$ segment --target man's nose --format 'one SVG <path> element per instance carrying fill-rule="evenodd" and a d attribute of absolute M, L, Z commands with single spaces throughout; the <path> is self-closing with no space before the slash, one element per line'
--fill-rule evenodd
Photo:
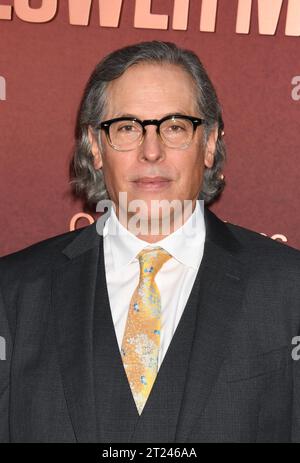
<path fill-rule="evenodd" d="M 145 129 L 146 131 L 142 145 L 141 144 L 140 158 L 149 161 L 154 162 L 159 160 L 163 157 L 164 153 L 164 148 L 156 129 L 156 126 L 149 125 Z"/>

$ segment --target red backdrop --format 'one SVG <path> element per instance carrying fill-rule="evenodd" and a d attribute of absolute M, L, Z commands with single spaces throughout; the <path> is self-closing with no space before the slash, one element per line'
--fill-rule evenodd
<path fill-rule="evenodd" d="M 211 207 L 220 218 L 271 236 L 278 234 L 285 236 L 289 245 L 300 248 L 299 180 L 300 126 L 300 70 L 299 35 L 286 35 L 286 26 L 288 1 L 283 1 L 274 35 L 261 33 L 258 7 L 270 5 L 269 0 L 253 1 L 249 34 L 236 33 L 238 1 L 219 0 L 214 33 L 200 31 L 201 0 L 190 0 L 187 29 L 174 31 L 172 24 L 173 0 L 152 0 L 151 13 L 169 15 L 168 29 L 162 30 L 133 26 L 136 4 L 133 0 L 124 0 L 118 27 L 100 27 L 98 1 L 93 2 L 88 26 L 70 25 L 68 2 L 60 0 L 55 17 L 46 23 L 32 23 L 19 18 L 13 7 L 11 19 L 0 19 L 0 108 L 1 218 L 0 255 L 4 255 L 46 238 L 69 230 L 72 217 L 83 210 L 83 205 L 72 197 L 68 183 L 68 166 L 72 155 L 75 118 L 84 86 L 96 63 L 107 53 L 122 46 L 142 40 L 168 40 L 193 50 L 199 55 L 214 83 L 223 107 L 228 158 L 225 170 L 227 185 L 221 199 Z M 30 8 L 40 8 L 43 1 L 30 1 Z M 0 0 L 0 6 L 14 5 L 13 0 Z M 87 225 L 87 221 L 80 219 L 76 226 Z"/>

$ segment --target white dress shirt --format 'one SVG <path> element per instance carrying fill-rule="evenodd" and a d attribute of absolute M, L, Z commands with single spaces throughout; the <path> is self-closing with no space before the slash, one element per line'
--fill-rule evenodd
<path fill-rule="evenodd" d="M 121 347 L 131 298 L 138 284 L 140 271 L 139 262 L 136 256 L 143 248 L 160 246 L 173 256 L 162 267 L 155 277 L 155 281 L 159 289 L 161 297 L 161 330 L 160 347 L 158 359 L 158 368 L 160 367 L 181 317 L 195 280 L 203 255 L 205 236 L 205 225 L 202 205 L 198 199 L 192 214 L 181 227 L 161 240 L 151 244 L 139 238 L 125 228 L 118 219 L 112 206 L 111 213 L 105 223 L 103 231 L 103 242 L 106 279 L 111 312 L 120 351 Z"/>

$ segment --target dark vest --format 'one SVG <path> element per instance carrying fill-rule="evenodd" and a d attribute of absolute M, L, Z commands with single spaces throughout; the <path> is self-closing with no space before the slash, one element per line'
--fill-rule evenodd
<path fill-rule="evenodd" d="M 185 308 L 159 370 L 150 394 L 141 415 L 138 414 L 124 368 L 113 323 L 106 284 L 103 252 L 100 252 L 95 299 L 93 345 L 94 353 L 93 357 L 97 424 L 97 441 L 107 443 L 174 442 L 179 413 L 183 396 L 196 322 L 198 305 L 199 277 L 197 276 Z"/>

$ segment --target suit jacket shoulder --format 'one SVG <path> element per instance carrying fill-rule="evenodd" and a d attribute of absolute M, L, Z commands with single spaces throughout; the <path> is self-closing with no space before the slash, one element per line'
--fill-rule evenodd
<path fill-rule="evenodd" d="M 93 224 L 86 227 L 54 236 L 29 246 L 23 249 L 7 255 L 0 258 L 0 319 L 8 321 L 11 333 L 14 332 L 16 324 L 16 308 L 20 285 L 24 284 L 27 281 L 38 279 L 42 275 L 46 275 L 51 273 L 55 267 L 68 261 L 68 257 L 62 252 L 70 243 L 86 229 L 93 226 Z"/>
<path fill-rule="evenodd" d="M 25 248 L 7 255 L 0 258 L 0 286 L 2 281 L 15 280 L 19 276 L 22 278 L 28 276 L 28 272 L 32 274 L 36 272 L 40 273 L 66 260 L 66 256 L 62 253 L 63 249 L 78 236 L 86 227 L 82 228 L 57 235 L 33 244 Z"/>
<path fill-rule="evenodd" d="M 234 224 L 226 223 L 226 227 L 238 242 L 241 246 L 239 254 L 239 260 L 243 262 L 246 274 L 249 281 L 254 280 L 264 285 L 274 286 L 275 290 L 281 291 L 281 293 L 286 292 L 286 297 L 295 295 L 299 296 L 300 266 L 300 251 L 284 243 L 275 240 L 269 237 Z M 299 317 L 300 315 L 300 306 L 299 308 Z M 290 294 L 287 293 L 290 289 Z"/>

